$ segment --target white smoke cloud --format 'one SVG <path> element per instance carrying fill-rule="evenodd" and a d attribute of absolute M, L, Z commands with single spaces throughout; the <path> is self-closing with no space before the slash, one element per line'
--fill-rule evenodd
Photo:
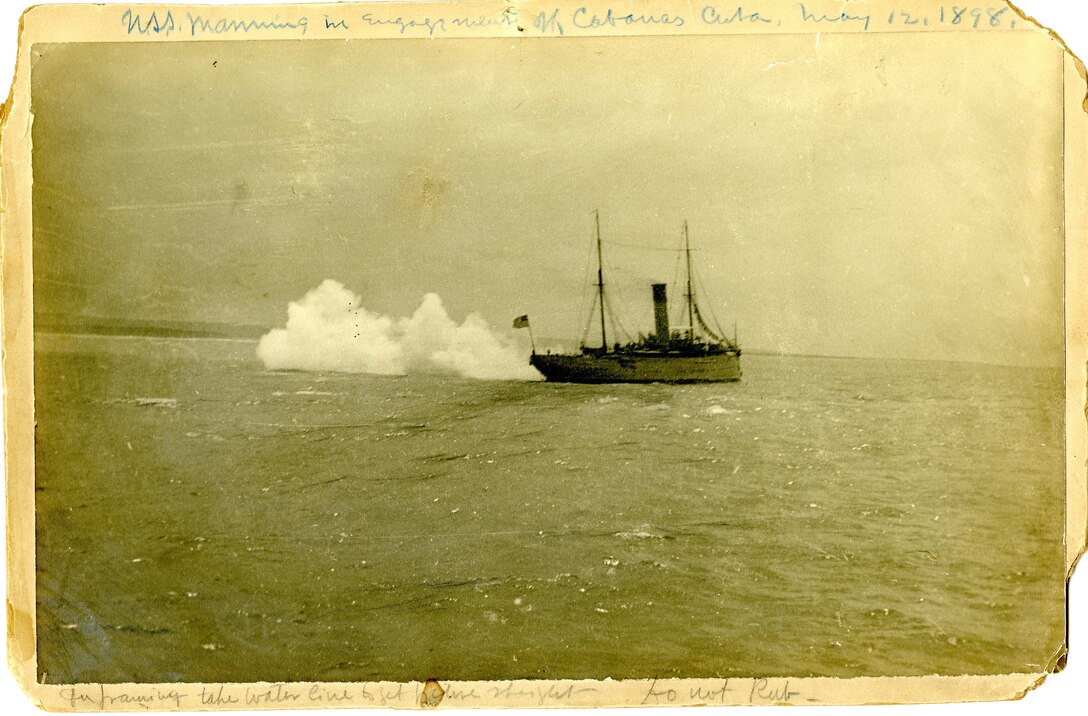
<path fill-rule="evenodd" d="M 461 325 L 450 319 L 438 294 L 428 293 L 411 317 L 395 319 L 370 312 L 360 305 L 360 297 L 338 282 L 329 278 L 298 301 L 289 303 L 287 327 L 274 329 L 260 339 L 256 353 L 266 368 L 401 375 L 413 372 L 442 372 L 480 379 L 511 380 L 540 380 L 540 374 L 530 366 L 523 352 L 495 333 L 480 316 L 471 313 Z"/>

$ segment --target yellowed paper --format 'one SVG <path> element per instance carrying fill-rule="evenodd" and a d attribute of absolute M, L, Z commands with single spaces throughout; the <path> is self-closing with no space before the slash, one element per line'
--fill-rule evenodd
<path fill-rule="evenodd" d="M 1086 543 L 1084 66 L 1014 7 L 916 3 L 496 3 L 263 6 L 40 6 L 24 15 L 16 77 L 3 121 L 4 401 L 9 547 L 9 662 L 24 687 L 44 708 L 67 711 L 381 707 L 400 708 L 914 703 L 1015 699 L 1060 667 L 1066 655 L 1064 585 Z M 555 361 L 611 361 L 630 378 L 656 349 L 648 287 L 675 274 L 658 339 L 675 355 L 719 346 L 745 370 L 737 383 L 671 383 L 583 385 L 539 380 Z"/>

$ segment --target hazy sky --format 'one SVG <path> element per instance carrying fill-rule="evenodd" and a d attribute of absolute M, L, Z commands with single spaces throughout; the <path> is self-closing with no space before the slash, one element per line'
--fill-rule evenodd
<path fill-rule="evenodd" d="M 284 324 L 287 304 L 331 277 L 360 294 L 368 310 L 399 316 L 412 313 L 426 292 L 437 292 L 457 320 L 474 311 L 505 332 L 513 316 L 529 313 L 537 335 L 579 339 L 586 320 L 593 209 L 599 209 L 605 241 L 675 249 L 686 218 L 712 309 L 725 325 L 737 321 L 744 347 L 812 353 L 943 358 L 1055 365 L 1062 350 L 1061 52 L 1036 33 L 933 33 L 802 36 L 451 40 L 37 45 L 32 67 L 36 310 L 74 315 Z M 649 282 L 674 278 L 676 255 L 606 243 L 609 284 L 628 329 L 651 329 Z"/>

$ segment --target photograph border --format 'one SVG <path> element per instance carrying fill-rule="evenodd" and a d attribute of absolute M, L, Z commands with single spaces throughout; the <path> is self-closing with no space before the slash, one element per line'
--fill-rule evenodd
<path fill-rule="evenodd" d="M 126 31 L 119 19 L 124 10 L 159 6 L 57 6 L 35 6 L 22 17 L 15 80 L 2 116 L 0 234 L 3 240 L 3 358 L 7 541 L 9 662 L 16 678 L 35 702 L 51 710 L 173 710 L 358 707 L 422 708 L 440 706 L 523 708 L 773 703 L 817 703 L 852 704 L 1006 700 L 1019 697 L 1041 684 L 1048 674 L 851 678 L 730 679 L 718 697 L 724 680 L 533 681 L 351 684 L 310 683 L 270 684 L 164 684 L 61 686 L 36 684 L 35 647 L 33 325 L 31 246 L 29 69 L 31 44 L 42 42 L 122 42 L 237 41 L 237 34 L 192 37 L 186 32 Z M 1066 579 L 1085 548 L 1088 529 L 1088 477 L 1084 466 L 1088 448 L 1086 373 L 1088 349 L 1088 113 L 1085 66 L 1066 49 L 1064 73 L 1065 84 L 1066 372 Z M 543 23 L 459 26 L 450 37 L 526 37 L 549 33 L 547 19 L 552 8 L 568 13 L 581 6 L 607 8 L 608 3 L 558 2 L 382 3 L 383 12 L 418 20 L 421 28 L 443 13 L 472 17 L 503 17 L 514 6 L 522 19 L 544 17 Z M 188 12 L 250 18 L 271 25 L 299 9 L 316 18 L 353 9 L 354 5 L 174 6 L 169 9 L 179 17 Z M 640 34 L 693 34 L 692 29 L 653 25 L 566 31 L 564 36 Z M 392 25 L 341 30 L 352 38 L 404 36 Z M 643 11 L 663 13 L 689 3 L 649 2 Z M 865 3 L 875 15 L 903 4 L 874 0 Z M 819 32 L 857 32 L 851 23 L 823 24 Z M 328 702 L 328 692 L 340 686 L 352 700 Z M 711 30 L 732 35 L 754 29 L 729 24 Z M 840 3 L 814 0 L 809 7 L 826 6 L 828 16 Z M 267 699 L 247 702 L 245 691 L 270 694 Z M 1020 12 L 1025 22 L 1022 31 L 1041 32 Z M 266 35 L 246 34 L 249 39 L 276 39 Z M 902 31 L 962 31 L 946 28 Z M 311 35 L 291 40 L 330 39 Z"/>

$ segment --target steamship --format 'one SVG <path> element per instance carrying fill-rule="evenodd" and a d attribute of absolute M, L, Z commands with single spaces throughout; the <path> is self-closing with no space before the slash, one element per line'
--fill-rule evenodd
<path fill-rule="evenodd" d="M 579 353 L 537 353 L 534 344 L 530 362 L 548 381 L 575 383 L 699 383 L 739 381 L 742 375 L 740 362 L 741 350 L 735 337 L 731 340 L 723 335 L 721 329 L 713 330 L 699 308 L 692 276 L 691 253 L 686 221 L 683 230 L 687 275 L 685 315 L 688 325 L 677 328 L 670 327 L 666 284 L 656 283 L 651 285 L 655 323 L 654 334 L 640 336 L 638 340 L 624 344 L 617 343 L 610 347 L 606 330 L 606 291 L 603 267 L 599 215 L 595 214 L 597 261 L 597 289 L 594 308 L 599 308 L 601 346 L 588 346 L 583 342 Z M 514 321 L 514 326 L 530 328 L 527 315 Z"/>

